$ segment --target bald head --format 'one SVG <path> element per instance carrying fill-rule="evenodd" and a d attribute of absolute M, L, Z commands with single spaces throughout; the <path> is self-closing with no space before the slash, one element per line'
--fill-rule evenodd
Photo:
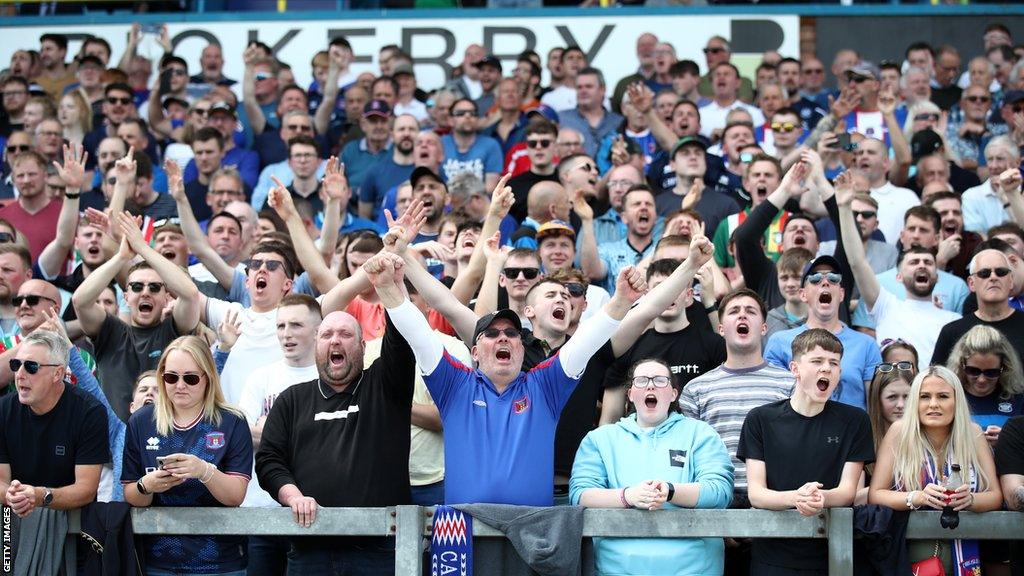
<path fill-rule="evenodd" d="M 346 389 L 348 385 L 358 380 L 362 373 L 364 349 L 361 326 L 353 316 L 343 311 L 335 311 L 324 317 L 317 331 L 315 356 L 320 380 L 338 391 Z"/>
<path fill-rule="evenodd" d="M 542 181 L 532 186 L 528 192 L 527 203 L 527 211 L 529 216 L 539 221 L 545 221 L 549 219 L 549 210 L 552 205 L 558 205 L 567 202 L 566 191 L 559 183 L 551 181 Z"/>
<path fill-rule="evenodd" d="M 26 334 L 34 330 L 46 320 L 45 310 L 52 310 L 59 315 L 61 303 L 59 291 L 55 286 L 43 280 L 35 279 L 28 279 L 18 289 L 18 296 L 39 298 L 35 305 L 30 304 L 29 300 L 22 301 L 20 305 L 16 307 L 15 313 L 17 322 L 22 332 Z"/>
<path fill-rule="evenodd" d="M 317 332 L 318 336 L 327 331 L 338 329 L 348 329 L 357 332 L 360 339 L 362 338 L 362 332 L 361 327 L 357 319 L 349 313 L 342 311 L 334 311 L 323 318 Z"/>

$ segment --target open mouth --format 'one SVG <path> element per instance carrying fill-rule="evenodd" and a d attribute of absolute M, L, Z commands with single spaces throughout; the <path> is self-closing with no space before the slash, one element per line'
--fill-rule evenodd
<path fill-rule="evenodd" d="M 768 192 L 767 188 L 763 186 L 761 186 L 756 189 L 756 194 L 757 194 L 759 198 L 763 198 L 767 196 Z"/>
<path fill-rule="evenodd" d="M 648 394 L 644 399 L 644 403 L 647 408 L 653 408 L 657 406 L 658 402 L 657 397 L 653 394 Z"/>
<path fill-rule="evenodd" d="M 496 359 L 500 361 L 509 361 L 512 357 L 511 350 L 507 348 L 498 348 L 495 354 Z"/>
<path fill-rule="evenodd" d="M 807 240 L 805 236 L 801 235 L 796 235 L 793 240 L 794 246 L 799 247 L 805 246 L 807 244 Z"/>
<path fill-rule="evenodd" d="M 139 311 L 142 313 L 151 313 L 154 309 L 154 305 L 150 302 L 140 302 L 139 307 Z"/>
<path fill-rule="evenodd" d="M 943 230 L 947 236 L 953 235 L 958 233 L 958 226 L 954 223 L 950 223 L 943 226 Z"/>
<path fill-rule="evenodd" d="M 829 292 L 822 292 L 819 296 L 819 303 L 824 304 L 831 304 L 833 300 L 832 294 Z"/>
<path fill-rule="evenodd" d="M 467 239 L 462 242 L 462 247 L 468 249 L 475 248 L 477 242 L 473 239 Z"/>
<path fill-rule="evenodd" d="M 638 216 L 638 223 L 644 224 L 648 224 L 650 221 L 650 217 L 649 215 L 645 213 Z"/>
<path fill-rule="evenodd" d="M 329 356 L 329 360 L 332 366 L 339 366 L 345 363 L 345 354 L 338 352 L 331 352 Z"/>
<path fill-rule="evenodd" d="M 737 325 L 737 334 L 742 335 L 746 335 L 750 333 L 749 325 L 745 323 L 741 323 Z"/>
<path fill-rule="evenodd" d="M 261 277 L 256 279 L 255 285 L 258 290 L 262 290 L 266 288 L 267 286 L 267 281 L 265 278 Z"/>
<path fill-rule="evenodd" d="M 826 392 L 830 385 L 829 379 L 822 377 L 824 378 L 819 378 L 816 384 L 819 391 Z"/>
<path fill-rule="evenodd" d="M 97 246 L 92 246 L 87 249 L 87 253 L 91 256 L 98 256 L 101 252 L 100 248 Z"/>
<path fill-rule="evenodd" d="M 161 255 L 165 258 L 169 260 L 174 260 L 177 256 L 176 252 L 169 250 L 167 251 L 161 252 Z"/>
<path fill-rule="evenodd" d="M 566 309 L 562 307 L 557 307 L 552 310 L 552 317 L 558 320 L 563 320 L 566 316 Z"/>
<path fill-rule="evenodd" d="M 923 284 L 928 282 L 930 279 L 929 274 L 921 272 L 914 276 L 915 282 Z"/>

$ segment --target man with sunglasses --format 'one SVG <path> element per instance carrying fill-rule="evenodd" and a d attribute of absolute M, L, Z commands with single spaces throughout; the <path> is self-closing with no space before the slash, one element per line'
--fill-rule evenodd
<path fill-rule="evenodd" d="M 165 346 L 180 335 L 193 333 L 200 320 L 200 293 L 186 272 L 154 250 L 143 237 L 142 232 L 127 213 L 115 214 L 112 225 L 119 227 L 124 237 L 117 253 L 86 277 L 71 298 L 82 329 L 94 342 L 99 377 L 103 390 L 119 418 L 127 422 L 135 377 L 143 371 L 156 368 L 161 352 Z M 137 254 L 144 260 L 130 266 L 127 278 L 125 297 L 129 310 L 128 322 L 106 312 L 96 301 L 102 292 L 125 266 L 131 264 Z M 164 320 L 164 310 L 171 299 L 171 293 L 176 299 L 172 313 Z"/>
<path fill-rule="evenodd" d="M 105 85 L 104 98 L 101 108 L 105 123 L 94 127 L 92 131 L 85 135 L 82 142 L 89 155 L 89 161 L 86 166 L 86 170 L 92 170 L 96 168 L 99 161 L 98 149 L 100 144 L 105 138 L 117 136 L 117 129 L 126 119 L 137 115 L 134 103 L 134 92 L 128 84 L 117 82 Z"/>
<path fill-rule="evenodd" d="M 575 231 L 565 222 L 554 220 L 540 226 L 537 232 L 538 254 L 546 276 L 559 273 L 577 273 L 582 276 L 584 272 L 574 267 L 576 252 Z M 601 309 L 610 296 L 603 287 L 587 283 L 581 285 L 574 284 L 575 288 L 566 284 L 572 299 L 584 298 L 583 310 L 577 310 L 578 306 L 573 309 L 574 322 L 569 323 L 571 329 L 582 319 L 586 319 Z"/>
<path fill-rule="evenodd" d="M 700 78 L 698 89 L 700 95 L 711 98 L 714 94 L 712 83 L 713 72 L 719 64 L 729 62 L 731 58 L 731 50 L 729 42 L 724 37 L 715 35 L 708 39 L 706 46 L 702 50 L 705 56 L 707 73 Z M 754 90 L 753 83 L 747 77 L 741 77 L 738 95 L 743 102 L 752 102 L 754 98 Z"/>
<path fill-rule="evenodd" d="M 937 335 L 943 326 L 960 318 L 958 313 L 934 306 L 933 291 L 938 280 L 935 255 L 931 250 L 919 247 L 909 247 L 899 255 L 897 277 L 906 289 L 903 299 L 881 286 L 866 257 L 860 231 L 854 219 L 852 205 L 855 195 L 852 174 L 846 172 L 837 177 L 835 186 L 843 243 L 861 298 L 875 322 L 875 337 L 878 342 L 888 339 L 903 338 L 917 349 L 920 366 L 930 366 Z"/>
<path fill-rule="evenodd" d="M 444 152 L 444 161 L 441 168 L 441 174 L 447 179 L 451 178 L 456 172 L 471 171 L 483 180 L 487 189 L 493 189 L 503 171 L 503 158 L 500 145 L 491 137 L 478 134 L 477 129 L 478 116 L 476 104 L 467 97 L 455 101 L 450 108 L 453 121 L 453 131 L 441 138 Z"/>
<path fill-rule="evenodd" d="M 48 320 L 47 313 L 59 314 L 68 301 L 57 287 L 45 281 L 36 279 L 31 279 L 25 281 L 17 290 L 18 294 L 9 300 L 9 304 L 13 306 L 18 329 L 17 334 L 13 336 L 8 335 L 3 339 L 2 346 L 5 350 L 0 355 L 0 382 L 6 383 L 11 381 L 15 375 L 8 371 L 8 361 L 16 356 L 18 348 L 17 343 L 33 332 L 41 325 Z M 88 354 L 83 351 L 83 355 Z"/>
<path fill-rule="evenodd" d="M 768 340 L 765 350 L 765 357 L 769 363 L 782 368 L 788 368 L 792 359 L 792 343 L 795 338 L 809 329 L 820 328 L 827 330 L 838 338 L 843 347 L 840 383 L 831 397 L 834 400 L 866 410 L 867 404 L 866 390 L 873 376 L 875 366 L 882 362 L 879 347 L 873 338 L 855 330 L 840 321 L 839 309 L 844 306 L 845 298 L 840 262 L 831 256 L 819 256 L 806 267 L 801 280 L 801 297 L 808 305 L 808 317 L 805 324 L 796 328 L 774 333 Z"/>
<path fill-rule="evenodd" d="M 1007 133 L 1012 123 L 991 123 L 989 119 L 992 108 L 992 96 L 987 87 L 972 83 L 962 91 L 959 101 L 960 115 L 952 114 L 949 119 L 945 136 L 951 150 L 960 161 L 963 168 L 975 170 L 986 165 L 984 151 L 988 142 L 994 137 Z"/>
<path fill-rule="evenodd" d="M 844 71 L 848 88 L 853 90 L 857 100 L 857 107 L 845 116 L 847 132 L 855 132 L 884 141 L 885 146 L 895 146 L 893 138 L 903 139 L 902 130 L 908 113 L 906 108 L 896 107 L 896 99 L 892 88 L 882 90 L 880 70 L 876 65 L 867 61 L 861 61 Z M 883 102 L 882 94 L 888 92 L 887 101 Z M 886 102 L 891 102 L 890 106 Z"/>
<path fill-rule="evenodd" d="M 977 296 L 978 309 L 943 327 L 938 337 L 932 359 L 934 364 L 945 364 L 953 348 L 963 335 L 976 325 L 988 325 L 1000 331 L 1019 354 L 1024 355 L 1024 313 L 1017 310 L 1010 305 L 1009 299 L 1013 284 L 1012 264 L 1006 254 L 992 248 L 986 248 L 976 253 L 969 266 L 968 287 Z"/>

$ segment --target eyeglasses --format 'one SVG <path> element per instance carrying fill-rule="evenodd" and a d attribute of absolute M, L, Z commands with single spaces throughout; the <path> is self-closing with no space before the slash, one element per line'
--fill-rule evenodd
<path fill-rule="evenodd" d="M 147 283 L 141 282 L 131 282 L 126 286 L 134 293 L 141 293 L 145 287 L 147 288 L 151 294 L 158 294 L 164 289 L 164 283 L 156 282 L 151 282 Z"/>
<path fill-rule="evenodd" d="M 55 304 L 57 303 L 54 299 L 40 295 L 18 295 L 11 298 L 11 305 L 16 308 L 27 302 L 28 306 L 33 307 L 39 304 L 40 300 L 44 299 Z"/>
<path fill-rule="evenodd" d="M 987 96 L 975 96 L 965 96 L 964 99 L 970 102 L 975 103 L 987 103 L 991 101 L 991 98 Z"/>
<path fill-rule="evenodd" d="M 623 187 L 628 188 L 632 186 L 637 183 L 631 180 L 611 180 L 607 182 L 608 188 L 612 188 Z"/>
<path fill-rule="evenodd" d="M 527 280 L 534 280 L 539 274 L 539 268 L 529 268 L 507 267 L 509 268 L 504 268 L 503 273 L 508 279 L 515 279 L 521 275 Z"/>
<path fill-rule="evenodd" d="M 179 374 L 172 372 L 163 372 L 163 381 L 167 384 L 174 385 L 178 383 L 179 379 L 183 380 L 186 385 L 190 386 L 194 386 L 200 383 L 202 375 L 193 373 Z"/>
<path fill-rule="evenodd" d="M 529 148 L 539 148 L 546 149 L 550 147 L 553 141 L 550 139 L 538 139 L 536 140 L 527 140 L 526 143 Z"/>
<path fill-rule="evenodd" d="M 255 80 L 258 81 L 262 81 L 270 79 L 274 76 L 273 75 L 265 72 L 255 73 Z"/>
<path fill-rule="evenodd" d="M 1005 277 L 1012 271 L 1008 268 L 1004 267 L 998 267 L 996 268 L 986 268 L 975 271 L 975 275 L 982 279 L 987 279 L 991 277 L 994 272 L 996 277 L 1001 278 Z"/>
<path fill-rule="evenodd" d="M 23 365 L 28 374 L 32 375 L 37 374 L 41 367 L 56 367 L 61 366 L 61 364 L 47 363 L 42 363 L 31 360 L 9 359 L 9 367 L 12 372 L 18 372 Z"/>
<path fill-rule="evenodd" d="M 14 144 L 6 146 L 6 152 L 10 154 L 11 153 L 15 153 L 26 152 L 31 150 L 31 146 L 26 144 Z"/>
<path fill-rule="evenodd" d="M 13 235 L 9 233 L 5 232 L 0 232 L 0 244 L 5 243 L 12 243 L 15 239 Z"/>
<path fill-rule="evenodd" d="M 923 114 L 918 114 L 914 116 L 914 121 L 936 121 L 940 119 L 940 115 L 936 113 L 921 113 Z"/>
<path fill-rule="evenodd" d="M 471 116 L 476 117 L 476 112 L 472 110 L 459 110 L 452 112 L 452 117 L 467 117 Z"/>
<path fill-rule="evenodd" d="M 908 361 L 899 361 L 894 363 L 886 362 L 881 363 L 876 366 L 876 371 L 880 373 L 889 373 L 894 370 L 909 372 L 913 371 L 913 364 Z"/>
<path fill-rule="evenodd" d="M 823 273 L 822 272 L 810 274 L 807 278 L 807 282 L 813 285 L 819 285 L 823 280 L 827 280 L 831 284 L 838 285 L 842 279 L 842 275 L 834 272 Z"/>
<path fill-rule="evenodd" d="M 584 284 L 575 282 L 571 282 L 564 285 L 571 297 L 580 297 L 584 296 L 586 292 L 586 288 Z"/>
<path fill-rule="evenodd" d="M 726 52 L 725 48 L 721 47 L 707 47 L 702 50 L 704 54 L 719 53 Z"/>
<path fill-rule="evenodd" d="M 303 124 L 297 125 L 292 125 L 290 124 L 285 126 L 287 129 L 294 132 L 312 132 L 313 130 L 312 126 Z"/>
<path fill-rule="evenodd" d="M 780 123 L 776 122 L 771 124 L 772 131 L 777 132 L 789 133 L 797 129 L 796 125 L 792 123 Z"/>
<path fill-rule="evenodd" d="M 245 261 L 245 264 L 248 271 L 257 271 L 264 267 L 270 272 L 274 272 L 284 265 L 283 261 L 251 258 Z"/>
<path fill-rule="evenodd" d="M 671 379 L 667 376 L 656 376 L 652 377 L 646 376 L 634 376 L 631 381 L 634 388 L 646 388 L 649 384 L 653 383 L 656 388 L 664 388 L 670 385 Z"/>
<path fill-rule="evenodd" d="M 803 70 L 803 73 L 808 75 L 815 74 L 824 74 L 824 70 L 823 68 L 821 69 L 807 69 Z"/>
<path fill-rule="evenodd" d="M 125 97 L 124 98 L 112 97 L 107 97 L 106 100 L 107 103 L 113 105 L 127 105 L 131 103 L 133 99 Z"/>
<path fill-rule="evenodd" d="M 867 220 L 875 218 L 877 215 L 877 211 L 853 211 L 854 218 L 861 218 Z"/>
<path fill-rule="evenodd" d="M 2 93 L 3 98 L 12 98 L 27 95 L 27 91 L 7 91 Z"/>
<path fill-rule="evenodd" d="M 508 338 L 513 339 L 517 339 L 521 337 L 521 332 L 513 328 L 506 328 L 502 329 L 494 328 L 488 328 L 481 332 L 481 335 L 490 339 L 496 338 L 503 334 Z"/>
<path fill-rule="evenodd" d="M 962 366 L 966 376 L 973 378 L 977 378 L 983 376 L 987 379 L 992 380 L 998 379 L 1005 369 L 1001 366 L 998 368 L 988 369 L 984 369 L 968 365 L 966 363 Z"/>

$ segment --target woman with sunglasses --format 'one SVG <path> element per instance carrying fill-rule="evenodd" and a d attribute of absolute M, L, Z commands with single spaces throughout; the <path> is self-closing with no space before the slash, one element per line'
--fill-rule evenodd
<path fill-rule="evenodd" d="M 253 464 L 252 440 L 245 418 L 225 402 L 209 347 L 197 336 L 184 336 L 172 341 L 164 350 L 157 366 L 158 400 L 139 409 L 130 419 L 126 436 L 122 478 L 126 501 L 135 506 L 238 507 L 244 499 Z M 194 573 L 242 576 L 246 571 L 247 561 L 245 541 L 243 537 L 185 536 L 154 536 L 144 538 L 144 552 L 148 576 L 166 576 L 183 573 Z"/>
<path fill-rule="evenodd" d="M 969 408 L 962 386 L 953 372 L 943 366 L 931 366 L 917 375 L 912 383 L 904 417 L 891 425 L 881 444 L 869 492 L 869 502 L 900 510 L 927 508 L 938 510 L 950 505 L 957 511 L 983 512 L 998 509 L 1003 502 L 992 454 L 978 426 L 971 421 Z M 977 542 L 964 540 L 952 542 L 918 540 L 908 542 L 910 562 L 922 561 L 934 556 L 939 556 L 947 574 L 958 574 L 980 564 Z M 944 485 L 951 473 L 954 465 L 959 465 L 964 483 L 948 495 Z"/>
<path fill-rule="evenodd" d="M 963 384 L 973 421 L 981 427 L 990 445 L 994 448 L 1002 427 L 1010 417 L 1024 414 L 1024 376 L 1018 354 L 1006 338 L 996 328 L 980 325 L 972 328 L 956 343 L 947 363 L 948 367 L 956 373 Z"/>
<path fill-rule="evenodd" d="M 571 504 L 595 508 L 635 508 L 645 510 L 684 508 L 726 508 L 732 498 L 733 466 L 727 450 L 719 435 L 707 423 L 680 415 L 677 401 L 680 391 L 676 379 L 664 362 L 657 359 L 645 359 L 633 364 L 627 380 L 631 413 L 616 423 L 603 426 L 587 434 L 576 454 L 570 482 Z M 724 567 L 724 541 L 718 538 L 628 539 L 624 538 L 601 538 L 594 541 L 598 574 L 722 574 Z"/>
<path fill-rule="evenodd" d="M 919 359 L 916 347 L 912 344 L 900 338 L 883 340 L 880 349 L 883 362 L 876 367 L 876 371 L 885 372 L 896 370 L 908 371 L 911 380 L 918 373 Z"/>

